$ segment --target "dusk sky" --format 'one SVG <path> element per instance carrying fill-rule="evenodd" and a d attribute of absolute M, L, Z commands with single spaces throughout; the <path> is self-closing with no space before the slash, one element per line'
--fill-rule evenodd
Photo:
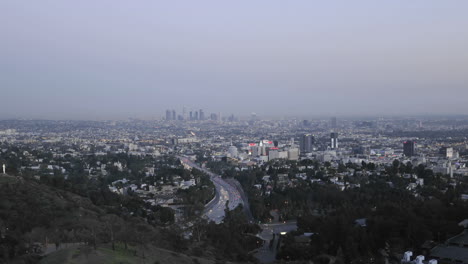
<path fill-rule="evenodd" d="M 116 0 L 42 1 L 1 0 L 0 5 L 0 118 L 92 119 L 135 118 L 160 118 L 166 109 L 204 109 L 206 113 L 216 112 L 243 115 L 255 112 L 260 116 L 318 116 L 426 114 L 468 114 L 468 1 L 395 0 L 391 1 L 266 1 L 120 1 Z"/>

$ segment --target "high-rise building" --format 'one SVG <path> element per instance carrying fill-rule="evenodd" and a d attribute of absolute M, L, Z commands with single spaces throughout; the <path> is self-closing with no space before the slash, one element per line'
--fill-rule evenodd
<path fill-rule="evenodd" d="M 454 151 L 452 147 L 443 147 L 441 150 L 443 154 L 446 158 L 453 158 L 454 154 Z"/>
<path fill-rule="evenodd" d="M 255 157 L 259 156 L 260 154 L 260 147 L 255 145 L 253 146 L 251 146 L 251 155 Z"/>
<path fill-rule="evenodd" d="M 334 132 L 330 134 L 331 145 L 331 149 L 337 149 L 338 147 L 338 133 Z"/>
<path fill-rule="evenodd" d="M 268 152 L 268 159 L 270 160 L 279 159 L 279 152 L 278 148 L 270 148 Z"/>
<path fill-rule="evenodd" d="M 194 119 L 193 114 L 193 113 L 191 110 L 189 113 L 189 119 L 192 120 Z"/>
<path fill-rule="evenodd" d="M 202 109 L 200 109 L 199 112 L 199 119 L 201 120 L 205 120 L 205 116 L 204 113 Z"/>
<path fill-rule="evenodd" d="M 166 121 L 168 121 L 172 120 L 171 110 L 170 112 L 170 110 L 166 110 Z"/>
<path fill-rule="evenodd" d="M 236 121 L 236 119 L 234 115 L 235 114 L 231 114 L 227 119 L 228 122 L 232 122 Z"/>
<path fill-rule="evenodd" d="M 217 121 L 218 119 L 218 115 L 214 113 L 213 112 L 210 116 L 210 119 L 213 121 Z"/>
<path fill-rule="evenodd" d="M 174 110 L 172 110 L 172 120 L 177 120 L 176 113 L 176 111 Z"/>
<path fill-rule="evenodd" d="M 199 120 L 199 115 L 198 111 L 195 111 L 195 115 L 194 120 Z"/>
<path fill-rule="evenodd" d="M 298 160 L 299 158 L 299 149 L 295 148 L 290 148 L 288 151 L 288 159 L 291 160 Z"/>
<path fill-rule="evenodd" d="M 300 149 L 301 153 L 307 153 L 312 151 L 313 150 L 313 146 L 315 142 L 315 139 L 313 135 L 311 134 L 305 134 L 300 137 Z"/>
<path fill-rule="evenodd" d="M 410 157 L 415 155 L 415 142 L 411 141 L 405 141 L 403 144 L 403 151 L 404 155 Z"/>
<path fill-rule="evenodd" d="M 230 156 L 230 157 L 235 158 L 237 158 L 238 154 L 238 150 L 237 147 L 231 145 L 228 150 L 228 152 Z"/>

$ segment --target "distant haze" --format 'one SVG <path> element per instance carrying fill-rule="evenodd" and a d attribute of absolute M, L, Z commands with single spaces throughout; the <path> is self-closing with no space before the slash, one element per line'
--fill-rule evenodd
<path fill-rule="evenodd" d="M 207 115 L 212 112 L 241 115 L 256 112 L 258 116 L 319 115 L 440 114 L 468 114 L 468 1 L 413 0 L 375 1 L 300 1 L 248 0 L 232 1 L 121 1 L 117 0 L 39 1 L 1 0 L 0 8 L 0 118 L 94 119 L 135 117 L 142 118 L 160 118 L 166 109 L 203 109 Z"/>

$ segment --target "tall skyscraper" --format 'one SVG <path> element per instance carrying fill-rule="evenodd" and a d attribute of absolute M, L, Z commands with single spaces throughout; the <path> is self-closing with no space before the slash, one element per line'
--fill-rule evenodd
<path fill-rule="evenodd" d="M 411 141 L 405 141 L 403 144 L 403 152 L 405 156 L 410 157 L 415 155 L 415 142 Z"/>
<path fill-rule="evenodd" d="M 191 110 L 189 114 L 189 119 L 191 120 L 195 119 L 193 117 L 193 113 Z"/>
<path fill-rule="evenodd" d="M 205 120 L 205 116 L 203 111 L 201 108 L 199 111 L 200 115 L 199 113 L 199 119 L 201 120 Z"/>
<path fill-rule="evenodd" d="M 315 142 L 315 139 L 313 135 L 311 134 L 305 134 L 300 137 L 300 149 L 301 153 L 307 153 L 312 151 L 313 150 L 313 146 Z"/>
<path fill-rule="evenodd" d="M 176 113 L 176 111 L 174 110 L 172 110 L 172 120 L 177 120 Z"/>
<path fill-rule="evenodd" d="M 334 132 L 330 134 L 331 145 L 331 149 L 337 149 L 338 147 L 338 133 Z"/>
<path fill-rule="evenodd" d="M 210 119 L 213 121 L 217 121 L 218 119 L 218 118 L 217 114 L 213 113 L 210 115 Z"/>
<path fill-rule="evenodd" d="M 236 119 L 234 115 L 235 114 L 232 114 L 227 118 L 228 122 L 232 122 L 236 121 Z"/>
<path fill-rule="evenodd" d="M 195 115 L 194 120 L 199 120 L 199 115 L 198 111 L 195 111 Z"/>
<path fill-rule="evenodd" d="M 170 110 L 166 110 L 166 121 L 168 121 L 172 120 L 171 110 L 170 112 Z"/>

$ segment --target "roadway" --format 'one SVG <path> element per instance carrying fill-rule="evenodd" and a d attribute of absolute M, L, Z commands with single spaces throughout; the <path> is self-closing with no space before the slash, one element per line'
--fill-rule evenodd
<path fill-rule="evenodd" d="M 237 185 L 233 182 L 229 183 L 218 175 L 213 173 L 207 169 L 202 168 L 190 160 L 181 156 L 177 156 L 185 165 L 202 171 L 209 175 L 212 182 L 214 183 L 216 191 L 215 196 L 211 201 L 206 204 L 203 214 L 206 218 L 219 224 L 223 220 L 225 213 L 226 201 L 229 201 L 229 210 L 232 210 L 242 203 L 247 211 L 248 218 L 253 219 L 250 212 L 248 202 L 245 194 L 240 192 L 234 185 Z M 267 224 L 261 224 L 262 232 L 256 236 L 260 238 L 264 241 L 264 244 L 253 252 L 255 257 L 262 263 L 271 263 L 275 261 L 278 244 L 278 239 L 282 232 L 290 232 L 297 229 L 297 225 L 296 221 L 292 221 L 282 222 L 278 221 L 278 216 L 276 210 L 269 213 L 271 213 L 274 218 L 272 222 Z"/>
<path fill-rule="evenodd" d="M 205 205 L 203 215 L 209 220 L 219 223 L 224 219 L 225 214 L 226 202 L 229 201 L 228 206 L 229 210 L 233 210 L 240 204 L 245 205 L 249 203 L 245 202 L 238 189 L 227 182 L 218 175 L 213 173 L 206 168 L 202 168 L 198 165 L 187 158 L 180 156 L 177 157 L 185 164 L 190 167 L 195 168 L 206 173 L 210 178 L 214 185 L 216 191 L 214 199 Z"/>
<path fill-rule="evenodd" d="M 283 222 L 271 224 L 261 224 L 262 232 L 257 236 L 264 241 L 263 245 L 259 249 L 255 250 L 254 256 L 262 263 L 272 263 L 276 261 L 276 256 L 278 249 L 279 236 L 280 236 L 282 232 L 289 232 L 297 230 L 297 226 L 296 221 L 291 221 L 287 222 Z"/>

